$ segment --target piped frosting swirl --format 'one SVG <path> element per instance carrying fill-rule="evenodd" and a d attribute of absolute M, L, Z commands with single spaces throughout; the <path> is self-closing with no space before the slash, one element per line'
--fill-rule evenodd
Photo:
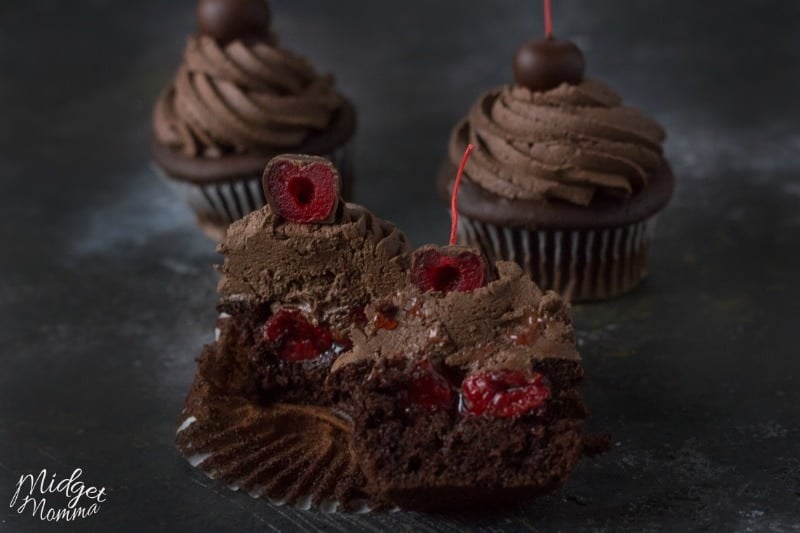
<path fill-rule="evenodd" d="M 343 98 L 335 89 L 332 77 L 319 75 L 305 59 L 279 47 L 273 42 L 259 40 L 251 43 L 237 40 L 223 46 L 209 36 L 198 35 L 188 37 L 184 60 L 171 86 L 161 95 L 154 108 L 154 133 L 158 141 L 189 156 L 217 158 L 230 153 L 245 153 L 299 146 L 310 134 L 328 127 L 334 112 L 342 106 Z"/>
<path fill-rule="evenodd" d="M 496 195 L 510 199 L 558 199 L 579 205 L 589 205 L 598 196 L 629 197 L 647 184 L 648 176 L 663 164 L 662 145 L 666 135 L 661 126 L 635 109 L 623 106 L 619 95 L 600 81 L 587 80 L 575 85 L 563 84 L 549 91 L 536 92 L 517 85 L 505 86 L 488 92 L 475 103 L 467 119 L 458 124 L 451 135 L 449 157 L 454 163 L 458 162 L 467 143 L 474 143 L 477 148 L 466 167 L 469 179 Z"/>

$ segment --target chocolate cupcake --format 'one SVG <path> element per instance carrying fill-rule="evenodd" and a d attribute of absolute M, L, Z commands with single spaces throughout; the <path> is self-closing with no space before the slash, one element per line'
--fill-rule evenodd
<path fill-rule="evenodd" d="M 351 332 L 353 347 L 333 364 L 330 382 L 337 393 L 338 407 L 353 420 L 353 448 L 371 492 L 402 508 L 421 510 L 493 508 L 516 504 L 554 490 L 564 483 L 584 453 L 584 421 L 588 412 L 578 391 L 584 372 L 574 341 L 569 308 L 555 292 L 543 293 L 513 262 L 499 262 L 489 267 L 475 248 L 425 246 L 411 253 L 409 283 L 394 295 L 366 307 L 367 324 Z"/>
<path fill-rule="evenodd" d="M 661 150 L 666 135 L 660 125 L 633 108 L 624 106 L 619 95 L 604 83 L 583 78 L 584 57 L 575 44 L 550 37 L 524 44 L 515 55 L 514 68 L 516 83 L 491 90 L 479 98 L 466 118 L 453 129 L 449 144 L 449 158 L 442 167 L 437 181 L 440 195 L 449 201 L 457 162 L 469 142 L 477 147 L 467 166 L 457 205 L 462 218 L 459 234 L 459 243 L 479 246 L 491 260 L 515 260 L 543 289 L 554 289 L 574 301 L 606 299 L 633 289 L 647 274 L 648 256 L 658 212 L 666 206 L 672 194 L 674 178 Z"/>
<path fill-rule="evenodd" d="M 338 92 L 331 76 L 319 74 L 307 60 L 279 46 L 276 37 L 270 30 L 270 10 L 265 0 L 200 0 L 197 9 L 198 33 L 188 37 L 184 60 L 171 84 L 162 92 L 154 107 L 151 155 L 157 169 L 195 213 L 198 223 L 211 238 L 221 241 L 229 224 L 264 205 L 266 201 L 260 184 L 261 174 L 267 162 L 280 153 L 289 152 L 324 156 L 334 162 L 342 176 L 345 196 L 351 191 L 353 176 L 351 141 L 356 130 L 356 113 L 351 103 Z"/>
<path fill-rule="evenodd" d="M 401 231 L 361 207 L 339 201 L 336 169 L 319 157 L 279 156 L 266 168 L 264 189 L 269 204 L 232 225 L 220 250 L 225 256 L 221 269 L 218 330 L 215 342 L 205 347 L 198 361 L 198 371 L 179 421 L 176 440 L 180 453 L 194 466 L 231 487 L 274 502 L 327 510 L 483 508 L 512 504 L 547 493 L 562 485 L 587 449 L 583 425 L 588 412 L 578 391 L 584 372 L 575 344 L 568 305 L 554 292 L 543 292 L 513 262 L 488 263 L 476 248 L 425 246 L 411 252 Z"/>
<path fill-rule="evenodd" d="M 368 491 L 368 483 L 352 450 L 353 435 L 350 422 L 333 410 L 326 382 L 333 362 L 352 346 L 348 334 L 354 323 L 363 322 L 365 305 L 402 287 L 406 276 L 405 260 L 409 247 L 406 237 L 393 225 L 372 215 L 366 208 L 341 201 L 339 176 L 333 164 L 319 157 L 296 155 L 274 157 L 264 173 L 264 191 L 269 203 L 232 224 L 218 250 L 225 258 L 220 270 L 217 334 L 215 342 L 205 346 L 198 360 L 198 371 L 181 416 L 176 441 L 179 450 L 193 466 L 228 486 L 271 501 L 303 507 L 312 505 L 327 510 L 359 510 L 369 501 L 372 507 L 381 505 Z"/>

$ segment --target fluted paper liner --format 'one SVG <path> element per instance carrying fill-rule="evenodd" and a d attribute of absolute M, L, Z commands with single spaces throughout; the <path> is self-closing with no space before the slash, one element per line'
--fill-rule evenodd
<path fill-rule="evenodd" d="M 649 251 L 658 215 L 626 226 L 591 229 L 566 229 L 562 230 L 514 228 L 493 225 L 463 216 L 459 226 L 458 243 L 480 247 L 492 263 L 498 260 L 516 261 L 542 289 L 553 289 L 572 301 L 600 300 L 613 297 L 633 289 L 647 276 Z"/>
<path fill-rule="evenodd" d="M 264 498 L 277 505 L 287 504 L 307 509 L 313 506 L 325 511 L 365 511 L 379 505 L 370 501 L 365 490 L 366 481 L 352 451 L 353 435 L 349 422 L 320 407 L 280 404 L 261 406 L 240 398 L 217 393 L 209 384 L 198 378 L 193 386 L 182 413 L 176 439 L 177 448 L 188 461 L 211 478 L 258 498 Z"/>

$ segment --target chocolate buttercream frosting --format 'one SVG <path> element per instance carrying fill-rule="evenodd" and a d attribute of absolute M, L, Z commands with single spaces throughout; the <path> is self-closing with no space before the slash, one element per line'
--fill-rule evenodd
<path fill-rule="evenodd" d="M 322 76 L 303 58 L 279 47 L 274 39 L 246 41 L 236 40 L 224 45 L 206 35 L 195 35 L 188 38 L 183 65 L 179 69 L 173 84 L 162 93 L 154 109 L 154 134 L 160 143 L 191 157 L 218 158 L 228 154 L 254 153 L 298 146 L 313 133 L 327 128 L 335 112 L 343 106 L 343 98 L 336 90 L 331 76 Z"/>
<path fill-rule="evenodd" d="M 390 358 L 423 359 L 427 357 L 442 357 L 447 366 L 456 366 L 469 371 L 491 368 L 503 368 L 530 371 L 532 360 L 553 359 L 579 361 L 580 357 L 575 347 L 569 308 L 555 292 L 543 293 L 515 262 L 497 262 L 497 279 L 472 292 L 424 292 L 410 284 L 388 299 L 368 306 L 366 316 L 371 319 L 364 328 L 352 330 L 353 349 L 336 360 L 332 368 L 335 372 L 353 363 Z"/>
<path fill-rule="evenodd" d="M 293 224 L 282 220 L 267 206 L 234 223 L 229 227 L 226 240 L 217 250 L 226 256 L 221 269 L 222 277 L 218 286 L 222 307 L 229 303 L 276 304 L 307 308 L 313 315 L 334 325 L 349 325 L 351 318 L 346 315 L 359 306 L 392 292 L 404 284 L 406 273 L 406 256 L 409 246 L 406 236 L 392 224 L 373 216 L 367 209 L 354 204 L 342 204 L 334 224 Z"/>
<path fill-rule="evenodd" d="M 512 200 L 558 199 L 580 206 L 591 205 L 598 197 L 628 198 L 646 186 L 650 175 L 664 165 L 661 145 L 665 138 L 665 131 L 657 123 L 634 108 L 623 106 L 619 95 L 602 82 L 586 80 L 576 85 L 563 84 L 546 91 L 533 91 L 517 85 L 505 86 L 488 92 L 475 103 L 467 119 L 456 126 L 450 138 L 449 158 L 457 164 L 470 141 L 477 147 L 466 167 L 467 178 L 495 195 Z"/>

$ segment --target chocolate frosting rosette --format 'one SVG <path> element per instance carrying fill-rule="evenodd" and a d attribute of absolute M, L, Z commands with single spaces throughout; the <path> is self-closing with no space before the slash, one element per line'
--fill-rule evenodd
<path fill-rule="evenodd" d="M 356 121 L 354 107 L 337 91 L 332 76 L 319 74 L 307 60 L 279 46 L 276 37 L 270 30 L 270 13 L 266 0 L 200 0 L 197 12 L 199 33 L 188 37 L 183 61 L 173 81 L 159 96 L 153 111 L 153 137 L 151 151 L 156 166 L 194 211 L 200 225 L 213 238 L 221 241 L 229 224 L 263 205 L 266 201 L 260 185 L 261 172 L 268 161 L 277 154 L 288 152 L 325 156 L 334 162 L 342 176 L 344 195 L 349 195 L 353 177 L 350 143 L 355 131 Z"/>
<path fill-rule="evenodd" d="M 455 165 L 468 142 L 477 147 L 467 166 L 459 200 L 459 212 L 464 215 L 458 242 L 479 246 L 489 258 L 516 261 L 541 287 L 555 289 L 574 301 L 610 298 L 633 288 L 646 276 L 648 256 L 658 212 L 668 204 L 675 181 L 661 149 L 666 134 L 659 124 L 635 109 L 624 105 L 620 96 L 605 83 L 583 78 L 584 56 L 574 44 L 551 37 L 522 45 L 513 62 L 517 83 L 490 90 L 478 99 L 465 119 L 454 128 L 449 141 L 449 156 L 437 180 L 441 196 L 449 200 Z"/>

